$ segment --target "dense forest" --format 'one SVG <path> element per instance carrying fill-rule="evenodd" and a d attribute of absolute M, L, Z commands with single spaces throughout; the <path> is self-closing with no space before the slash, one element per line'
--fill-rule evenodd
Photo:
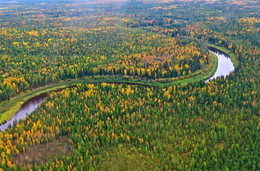
<path fill-rule="evenodd" d="M 78 0 L 62 1 L 39 0 L 31 2 L 24 0 L 17 2 L 5 0 L 0 3 L 0 119 L 10 106 L 18 102 L 14 99 L 34 91 L 39 87 L 49 86 L 67 81 L 84 80 L 79 84 L 55 91 L 50 91 L 47 98 L 37 110 L 15 125 L 0 133 L 0 170 L 144 170 L 260 170 L 260 115 L 259 106 L 260 18 L 259 1 L 207 0 L 196 1 L 124 0 L 117 1 L 111 0 L 104 1 L 98 0 L 82 1 Z M 208 48 L 209 44 L 225 50 L 234 62 L 235 70 L 228 76 L 206 82 L 202 79 L 192 83 L 166 86 L 167 83 L 194 77 L 209 71 L 214 59 Z M 89 83 L 88 79 L 104 78 L 101 83 Z M 105 81 L 105 77 L 117 80 L 133 80 L 132 84 L 122 81 Z"/>

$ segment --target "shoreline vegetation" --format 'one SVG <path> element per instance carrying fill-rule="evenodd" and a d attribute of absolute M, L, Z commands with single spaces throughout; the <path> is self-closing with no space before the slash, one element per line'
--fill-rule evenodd
<path fill-rule="evenodd" d="M 101 82 L 112 83 L 129 84 L 147 86 L 151 86 L 155 87 L 160 86 L 170 86 L 182 84 L 186 84 L 196 82 L 210 78 L 215 72 L 217 68 L 218 64 L 218 60 L 215 54 L 211 53 L 210 63 L 207 67 L 192 74 L 188 76 L 183 76 L 175 78 L 171 78 L 159 79 L 151 80 L 127 76 L 100 76 L 84 77 L 77 79 L 61 81 L 61 82 L 52 84 L 26 91 L 12 98 L 8 101 L 2 102 L 0 105 L 0 125 L 3 124 L 12 118 L 15 114 L 25 102 L 35 96 L 68 87 L 74 86 L 78 84 L 87 83 L 103 83 Z M 216 46 L 211 44 L 207 44 L 207 46 L 215 48 L 227 54 L 231 59 L 235 67 L 239 64 L 233 52 L 223 47 Z"/>

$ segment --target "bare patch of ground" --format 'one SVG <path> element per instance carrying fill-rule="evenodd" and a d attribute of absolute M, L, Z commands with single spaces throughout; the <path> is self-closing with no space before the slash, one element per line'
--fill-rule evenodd
<path fill-rule="evenodd" d="M 26 165 L 30 167 L 33 165 L 44 164 L 50 162 L 55 159 L 59 157 L 64 156 L 70 153 L 71 153 L 71 151 L 68 140 L 68 137 L 64 136 L 57 138 L 45 144 L 39 144 L 33 147 L 29 150 L 18 155 L 14 157 L 14 164 L 19 165 Z"/>

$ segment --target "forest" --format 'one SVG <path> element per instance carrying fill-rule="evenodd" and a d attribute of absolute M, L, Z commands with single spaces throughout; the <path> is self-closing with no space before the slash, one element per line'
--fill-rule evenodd
<path fill-rule="evenodd" d="M 260 112 L 259 108 L 260 22 L 260 3 L 256 0 L 218 0 L 214 1 L 206 0 L 197 1 L 173 0 L 109 0 L 105 1 L 97 0 L 82 1 L 78 0 L 62 1 L 58 0 L 16 1 L 5 0 L 0 2 L 0 120 L 2 125 L 13 116 L 21 105 L 36 94 L 47 93 L 47 99 L 32 113 L 0 133 L 0 170 L 210 170 L 260 170 Z M 215 48 L 223 52 L 231 58 L 236 69 L 230 75 L 204 82 L 215 73 L 217 63 L 216 58 L 208 49 Z"/>

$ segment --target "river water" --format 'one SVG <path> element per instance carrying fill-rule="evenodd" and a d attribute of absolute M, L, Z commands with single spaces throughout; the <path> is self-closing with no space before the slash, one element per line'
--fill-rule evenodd
<path fill-rule="evenodd" d="M 231 62 L 231 58 L 226 54 L 216 49 L 212 48 L 210 48 L 211 53 L 212 51 L 216 56 L 217 54 L 218 60 L 218 64 L 217 69 L 213 76 L 211 77 L 207 80 L 204 82 L 207 82 L 214 79 L 218 78 L 222 76 L 224 76 L 224 78 L 230 74 L 230 73 L 234 71 L 235 68 L 232 61 Z"/>
<path fill-rule="evenodd" d="M 8 121 L 0 126 L 0 131 L 2 131 L 6 130 L 9 126 L 13 126 L 15 122 L 17 122 L 21 119 L 23 119 L 37 109 L 42 102 L 46 99 L 48 94 L 46 93 L 39 95 L 32 98 L 24 103 L 16 114 Z M 207 80 L 205 81 L 207 82 L 213 79 L 223 76 L 225 77 L 235 70 L 234 66 L 229 56 L 226 54 L 214 48 L 210 48 L 211 52 L 212 52 L 217 55 L 218 59 L 218 64 L 217 69 L 214 75 Z"/>
<path fill-rule="evenodd" d="M 36 96 L 32 98 L 27 101 L 22 105 L 17 113 L 8 121 L 0 126 L 0 131 L 4 131 L 5 130 L 10 126 L 12 126 L 21 119 L 23 119 L 28 115 L 30 114 L 37 109 L 40 104 L 45 100 L 48 94 L 47 93 L 43 93 L 43 94 Z"/>

